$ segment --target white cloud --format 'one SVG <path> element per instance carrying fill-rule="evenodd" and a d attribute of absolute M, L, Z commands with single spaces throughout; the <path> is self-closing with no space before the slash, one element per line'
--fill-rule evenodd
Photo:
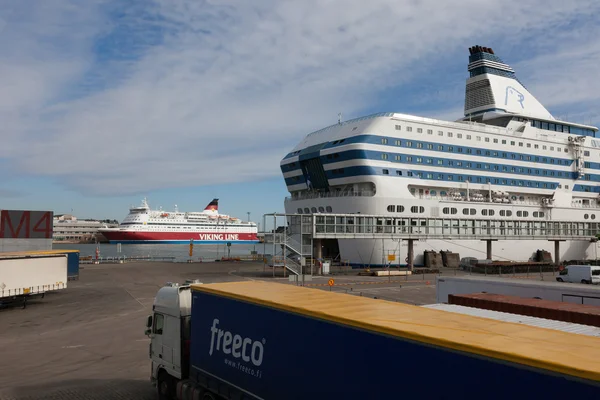
<path fill-rule="evenodd" d="M 0 117 L 4 122 L 0 129 L 3 140 L 0 157 L 8 158 L 28 173 L 52 177 L 85 193 L 126 194 L 160 188 L 255 180 L 279 175 L 278 162 L 306 133 L 335 122 L 339 111 L 352 116 L 377 100 L 379 91 L 399 85 L 409 91 L 411 79 L 439 81 L 447 62 L 466 64 L 466 47 L 475 44 L 510 47 L 508 42 L 526 46 L 539 35 L 566 21 L 600 10 L 597 1 L 583 0 L 574 4 L 561 1 L 502 2 L 458 1 L 453 2 L 370 0 L 280 2 L 264 1 L 257 5 L 240 1 L 159 0 L 113 13 L 123 15 L 119 21 L 108 18 L 117 6 L 56 0 L 46 11 L 21 10 L 17 18 L 5 18 L 3 48 L 11 48 L 0 60 L 0 84 L 10 89 L 0 93 Z M 99 60 L 94 55 L 99 38 L 103 40 Z M 594 37 L 578 37 L 585 45 L 593 43 Z M 576 34 L 563 38 L 567 44 Z M 568 32 L 577 32 L 577 25 Z"/>

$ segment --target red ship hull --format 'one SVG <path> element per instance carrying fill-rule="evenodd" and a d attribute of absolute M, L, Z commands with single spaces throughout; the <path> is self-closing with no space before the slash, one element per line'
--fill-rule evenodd
<path fill-rule="evenodd" d="M 150 232 L 136 231 L 114 230 L 99 230 L 110 243 L 135 244 L 150 243 L 155 244 L 159 243 L 180 244 L 189 244 L 192 239 L 194 244 L 220 244 L 229 243 L 233 244 L 252 243 L 259 243 L 257 233 L 244 233 L 190 232 Z"/>

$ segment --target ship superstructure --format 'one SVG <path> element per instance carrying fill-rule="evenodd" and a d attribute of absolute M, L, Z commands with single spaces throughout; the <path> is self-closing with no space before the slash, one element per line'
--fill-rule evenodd
<path fill-rule="evenodd" d="M 256 223 L 218 213 L 218 199 L 213 199 L 202 212 L 180 212 L 176 205 L 174 211 L 152 210 L 144 198 L 140 206 L 130 208 L 129 213 L 117 228 L 100 229 L 99 231 L 112 243 L 123 243 L 127 244 L 140 243 L 190 243 L 192 239 L 194 244 L 251 243 L 258 243 Z"/>
<path fill-rule="evenodd" d="M 470 48 L 464 118 L 452 122 L 392 112 L 380 113 L 338 123 L 309 134 L 280 163 L 290 197 L 285 199 L 286 213 L 353 213 L 415 217 L 414 223 L 419 225 L 419 218 L 449 216 L 458 218 L 497 219 L 523 219 L 532 223 L 562 221 L 591 222 L 600 219 L 600 144 L 596 127 L 558 120 L 529 92 L 517 78 L 513 69 L 499 58 L 491 48 L 476 46 Z M 388 240 L 328 240 L 324 255 L 357 264 L 382 264 L 382 254 L 399 247 L 399 243 Z M 447 250 L 459 252 L 462 257 L 486 257 L 485 243 L 477 241 L 457 241 L 431 240 L 415 244 L 416 263 L 421 262 L 423 250 Z M 495 249 L 494 259 L 528 260 L 539 248 L 552 248 L 549 242 L 521 241 L 504 241 Z M 595 257 L 593 243 L 568 242 L 560 255 L 568 259 Z"/>

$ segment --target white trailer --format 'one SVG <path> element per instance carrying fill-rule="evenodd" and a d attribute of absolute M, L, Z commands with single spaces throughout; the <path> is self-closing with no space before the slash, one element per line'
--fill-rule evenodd
<path fill-rule="evenodd" d="M 28 296 L 37 295 L 42 295 L 47 292 L 52 291 L 59 290 L 67 288 L 67 254 L 45 255 L 19 256 L 3 256 L 0 252 L 0 302 L 5 302 L 21 298 L 25 300 Z"/>
<path fill-rule="evenodd" d="M 518 296 L 528 298 L 537 298 L 548 300 L 590 305 L 600 305 L 600 287 L 594 285 L 568 284 L 551 281 L 534 281 L 526 279 L 484 277 L 470 276 L 437 276 L 436 281 L 436 291 L 437 303 L 448 303 L 448 295 L 483 293 Z"/>

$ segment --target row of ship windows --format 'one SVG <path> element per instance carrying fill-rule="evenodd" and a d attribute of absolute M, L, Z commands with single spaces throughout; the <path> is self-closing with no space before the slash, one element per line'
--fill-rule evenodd
<path fill-rule="evenodd" d="M 394 212 L 401 213 L 405 211 L 405 207 L 401 205 L 387 205 L 387 212 Z M 456 215 L 458 212 L 457 208 L 451 207 L 445 207 L 442 209 L 442 213 L 448 215 Z M 476 215 L 477 210 L 473 208 L 462 208 L 462 215 Z M 481 209 L 481 215 L 486 216 L 495 216 L 495 210 L 491 209 Z M 508 217 L 512 216 L 512 210 L 500 210 L 499 215 L 504 217 Z M 530 212 L 526 211 L 517 211 L 516 213 L 517 217 L 528 217 Z M 543 218 L 545 215 L 545 213 L 536 211 L 532 213 L 534 218 Z M 416 214 L 418 206 L 411 207 L 411 212 Z M 591 219 L 595 219 L 594 214 Z M 418 211 L 423 213 L 424 211 Z M 424 207 L 419 207 L 422 209 Z"/>
<path fill-rule="evenodd" d="M 562 186 L 554 183 L 538 182 L 516 180 L 497 178 L 475 177 L 471 177 L 470 183 L 489 183 L 505 185 L 534 187 L 541 188 L 562 188 Z M 419 178 L 443 180 L 464 182 L 468 179 L 461 175 L 457 175 L 455 180 L 455 175 L 449 175 L 428 173 L 405 171 L 397 170 L 395 175 L 402 176 L 404 171 L 408 177 L 415 176 Z M 385 175 L 389 175 L 389 170 L 383 168 L 382 173 Z M 569 189 L 569 186 L 565 184 L 565 189 Z"/>
<path fill-rule="evenodd" d="M 394 145 L 401 147 L 424 149 L 449 152 L 453 152 L 469 154 L 484 155 L 488 156 L 508 158 L 508 154 L 505 152 L 500 152 L 492 150 L 488 150 L 465 148 L 458 146 L 454 146 L 420 142 L 416 142 L 413 147 L 413 141 L 399 139 L 394 141 Z M 530 155 L 519 155 L 519 158 L 516 153 L 511 153 L 511 158 L 516 159 L 539 162 L 543 159 L 543 162 L 548 162 L 546 157 L 542 158 Z M 572 160 L 555 160 L 550 157 L 550 163 L 553 163 L 569 165 Z M 381 138 L 381 144 L 388 145 L 388 138 Z M 538 150 L 540 146 L 534 143 L 533 148 Z M 584 156 L 589 156 L 590 152 L 586 150 L 584 152 Z M 547 146 L 542 144 L 542 150 L 547 150 Z M 530 148 L 533 146 L 528 142 L 526 147 Z M 556 150 L 561 153 L 561 148 L 557 146 Z M 523 148 L 523 142 L 519 142 L 519 146 Z M 554 146 L 550 146 L 551 151 L 555 150 Z M 507 140 L 502 140 L 502 144 L 506 144 Z M 511 145 L 515 145 L 515 141 L 510 141 Z M 564 152 L 568 152 L 568 148 L 564 148 Z M 493 139 L 496 144 L 499 139 Z M 489 142 L 489 138 L 486 137 L 486 142 Z M 469 138 L 470 138 L 470 135 L 465 135 Z"/>
<path fill-rule="evenodd" d="M 416 164 L 424 164 L 435 165 L 443 167 L 451 167 L 473 169 L 479 169 L 526 174 L 530 175 L 547 176 L 556 176 L 560 177 L 571 178 L 573 172 L 569 171 L 558 171 L 534 169 L 530 168 L 495 164 L 466 162 L 455 160 L 441 159 L 422 157 L 418 157 L 402 155 L 394 155 L 394 161 Z M 592 175 L 586 174 L 584 180 L 600 180 L 600 176 L 598 179 L 592 179 Z M 380 156 L 384 160 L 389 160 L 388 155 L 384 153 Z M 388 172 L 382 172 L 385 174 L 389 174 L 389 169 Z M 343 167 L 339 173 L 343 173 Z"/>
<path fill-rule="evenodd" d="M 510 141 L 506 139 L 499 139 L 495 138 L 491 140 L 489 137 L 484 137 L 483 140 L 484 142 L 488 142 L 492 141 L 494 143 L 508 144 L 510 142 L 510 146 L 515 146 L 522 147 L 526 146 L 528 148 L 532 147 L 531 143 L 522 142 Z M 456 133 L 456 137 L 453 132 L 446 132 L 446 137 L 455 137 L 459 139 L 465 138 L 467 140 L 472 140 L 472 135 L 468 134 Z M 542 150 L 547 150 L 549 146 L 551 151 L 555 151 L 555 146 L 550 146 L 542 145 Z M 556 152 L 562 152 L 564 148 L 564 153 L 568 152 L 568 148 L 556 147 Z M 405 129 L 408 132 L 412 132 L 413 130 L 412 126 L 406 126 Z M 395 125 L 395 129 L 399 131 L 403 129 L 401 125 Z M 444 131 L 437 131 L 437 136 L 444 136 Z M 482 141 L 482 136 L 475 136 L 475 141 Z M 432 129 L 427 129 L 427 134 L 432 135 L 434 133 Z M 417 133 L 423 133 L 423 128 L 416 128 Z M 382 144 L 387 144 L 388 140 L 385 138 L 382 139 Z M 539 145 L 535 143 L 532 148 L 539 149 Z"/>
<path fill-rule="evenodd" d="M 321 213 L 327 212 L 328 213 L 332 213 L 332 207 L 330 206 L 325 207 L 319 206 L 318 208 L 316 207 L 310 207 L 312 208 L 305 207 L 304 209 L 300 208 L 297 209 L 298 214 L 309 214 L 313 213 L 313 214 L 318 212 Z"/>

